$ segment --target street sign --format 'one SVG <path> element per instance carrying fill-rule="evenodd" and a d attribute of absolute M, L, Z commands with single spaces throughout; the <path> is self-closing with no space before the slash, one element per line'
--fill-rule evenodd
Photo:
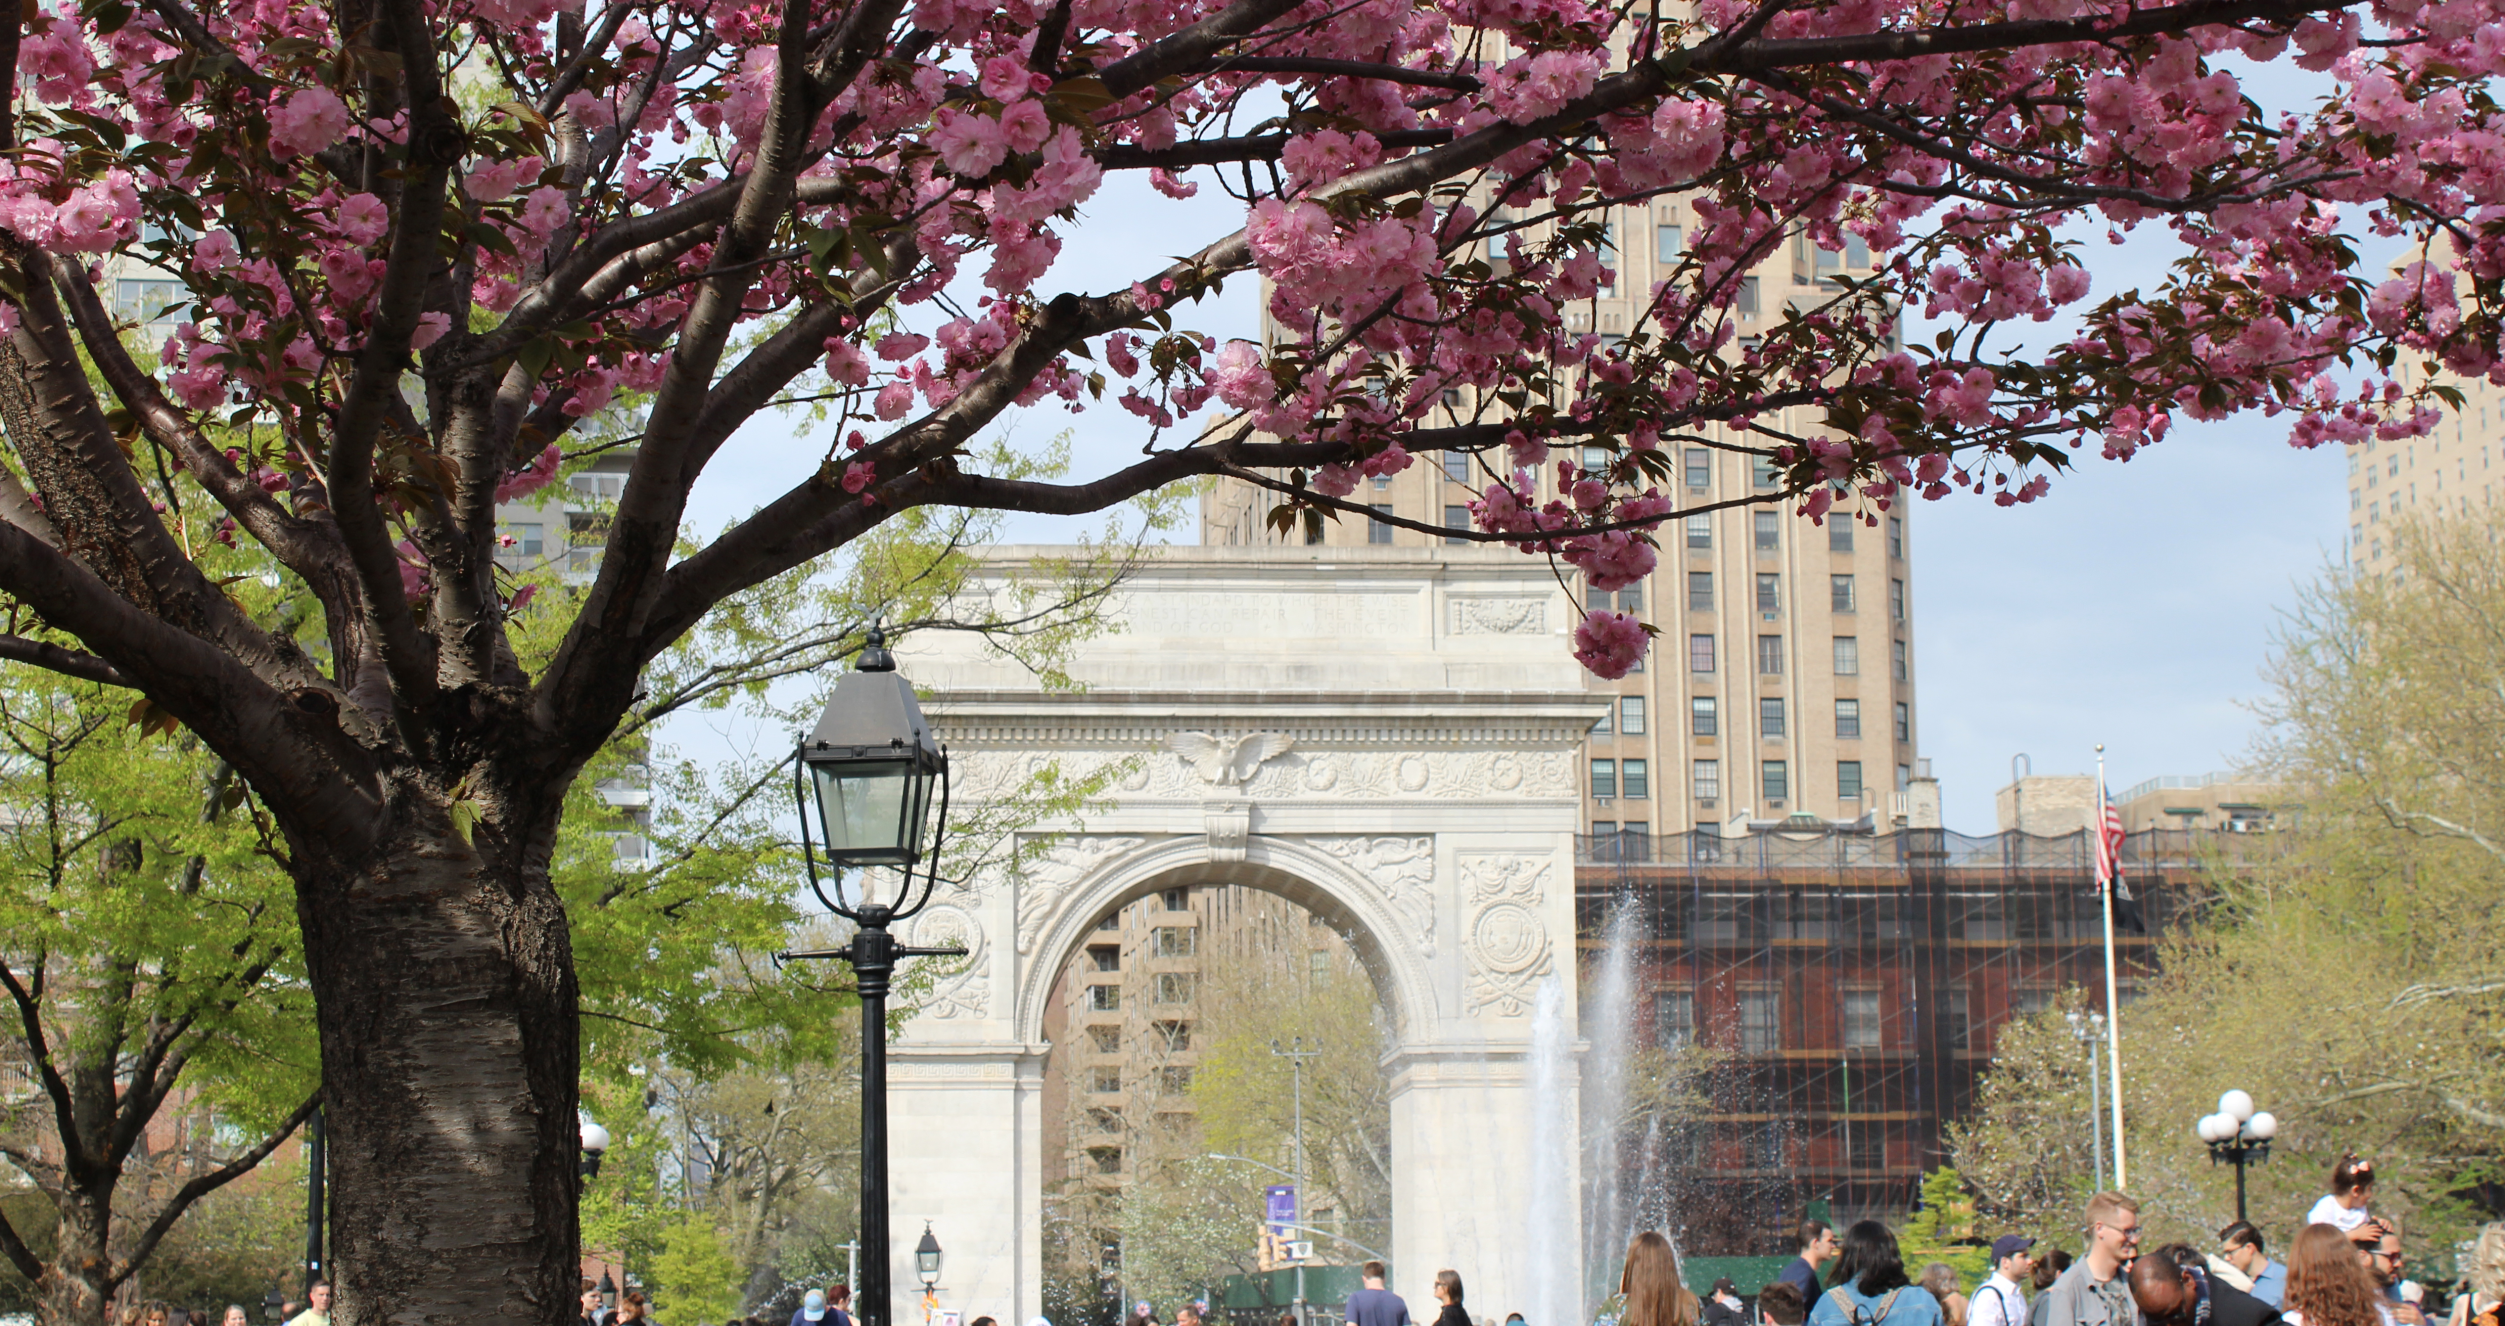
<path fill-rule="evenodd" d="M 1270 1185 L 1265 1190 L 1266 1219 L 1271 1233 L 1282 1238 L 1291 1237 L 1298 1219 L 1297 1192 L 1293 1185 Z"/>
<path fill-rule="evenodd" d="M 1310 1261 L 1313 1257 L 1313 1243 L 1309 1240 L 1293 1240 L 1284 1245 L 1287 1259 L 1293 1261 Z"/>

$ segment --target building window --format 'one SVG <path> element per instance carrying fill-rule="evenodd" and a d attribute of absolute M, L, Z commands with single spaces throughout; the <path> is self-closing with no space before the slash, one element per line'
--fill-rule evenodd
<path fill-rule="evenodd" d="M 1091 946 L 1087 951 L 1093 965 L 1094 970 L 1102 972 L 1119 971 L 1119 948 L 1112 946 Z"/>
<path fill-rule="evenodd" d="M 1780 574 L 1762 573 L 1755 576 L 1755 604 L 1758 611 L 1765 613 L 1780 612 Z"/>
<path fill-rule="evenodd" d="M 1654 1038 L 1659 1049 L 1675 1054 L 1693 1044 L 1695 1037 L 1695 1000 L 1692 991 L 1658 991 L 1654 998 Z"/>
<path fill-rule="evenodd" d="M 1154 1024 L 1165 1049 L 1178 1052 L 1191 1050 L 1191 1023 L 1168 1020 Z"/>
<path fill-rule="evenodd" d="M 1712 463 L 1710 450 L 1703 448 L 1689 448 L 1684 451 L 1685 484 L 1690 490 L 1705 491 L 1710 489 Z"/>
<path fill-rule="evenodd" d="M 1092 1046 L 1095 1052 L 1110 1054 L 1119 1052 L 1120 1027 L 1116 1026 L 1093 1026 L 1088 1029 Z"/>
<path fill-rule="evenodd" d="M 1768 1122 L 1752 1128 L 1750 1132 L 1751 1161 L 1755 1168 L 1769 1170 L 1782 1170 L 1789 1164 L 1786 1126 L 1779 1122 Z"/>
<path fill-rule="evenodd" d="M 1780 991 L 1772 988 L 1745 988 L 1738 993 L 1739 1015 L 1740 1053 L 1751 1055 L 1771 1055 L 1781 1050 Z"/>
<path fill-rule="evenodd" d="M 1089 1008 L 1093 1011 L 1119 1011 L 1121 986 L 1112 984 L 1099 984 L 1088 987 Z"/>
<path fill-rule="evenodd" d="M 1692 765 L 1692 782 L 1693 794 L 1698 800 L 1709 803 L 1719 799 L 1719 761 L 1707 759 L 1694 761 Z"/>
<path fill-rule="evenodd" d="M 1656 244 L 1657 262 L 1667 265 L 1678 263 L 1683 250 L 1683 229 L 1680 225 L 1662 224 L 1656 226 Z"/>
<path fill-rule="evenodd" d="M 1897 764 L 1896 769 L 1896 775 L 1895 786 L 1897 791 L 1902 792 L 1908 790 L 1911 779 L 1911 766 L 1907 764 Z"/>
<path fill-rule="evenodd" d="M 1897 702 L 1894 706 L 1894 723 L 1895 739 L 1900 742 L 1910 742 L 1910 705 L 1905 702 Z"/>
<path fill-rule="evenodd" d="M 1691 699 L 1691 733 L 1696 736 L 1709 737 L 1718 735 L 1717 699 L 1711 696 L 1698 696 Z"/>
<path fill-rule="evenodd" d="M 1734 304 L 1738 311 L 1744 314 L 1756 314 L 1760 308 L 1759 281 L 1755 276 L 1742 277 Z"/>
<path fill-rule="evenodd" d="M 1158 1073 L 1160 1092 L 1169 1095 L 1183 1095 L 1190 1091 L 1193 1078 L 1193 1067 L 1184 1065 L 1159 1067 Z"/>
<path fill-rule="evenodd" d="M 1190 972 L 1161 972 L 1155 974 L 1154 997 L 1156 1003 L 1162 1005 L 1179 1005 L 1191 1003 L 1193 995 L 1195 974 Z"/>
<path fill-rule="evenodd" d="M 1441 457 L 1443 470 L 1448 480 L 1458 483 L 1470 483 L 1471 477 L 1472 454 L 1465 451 L 1453 450 L 1443 452 Z M 1455 407 L 1459 403 L 1457 393 L 1448 393 L 1447 407 Z"/>
<path fill-rule="evenodd" d="M 512 540 L 512 550 L 519 555 L 528 558 L 537 558 L 543 555 L 545 550 L 545 527 L 543 523 L 526 522 L 509 524 L 500 527 L 500 534 Z"/>
<path fill-rule="evenodd" d="M 1612 717 L 1614 713 L 1614 705 L 1603 710 L 1601 716 L 1595 721 L 1588 735 L 1595 737 L 1604 737 L 1612 735 Z"/>
<path fill-rule="evenodd" d="M 1880 990 L 1872 989 L 1847 989 L 1843 994 L 1842 1027 L 1844 1047 L 1848 1049 L 1879 1049 L 1882 1043 Z"/>
<path fill-rule="evenodd" d="M 1753 512 L 1753 534 L 1755 551 L 1764 554 L 1772 554 L 1779 551 L 1779 513 L 1767 511 Z"/>
<path fill-rule="evenodd" d="M 1894 679 L 1901 681 L 1909 680 L 1909 651 L 1907 642 L 1895 639 L 1892 643 L 1892 663 Z"/>
<path fill-rule="evenodd" d="M 1109 1094 L 1121 1092 L 1120 1067 L 1108 1065 L 1090 1068 L 1090 1091 L 1099 1094 Z"/>
<path fill-rule="evenodd" d="M 1165 911 L 1176 912 L 1188 910 L 1188 888 L 1170 888 L 1161 891 L 1161 899 Z"/>
<path fill-rule="evenodd" d="M 1888 545 L 1891 558 L 1902 560 L 1904 555 L 1903 544 L 1903 528 L 1902 519 L 1898 517 L 1890 517 L 1888 523 Z"/>
<path fill-rule="evenodd" d="M 1855 577 L 1849 574 L 1831 576 L 1831 610 L 1838 613 L 1851 613 L 1856 610 Z"/>
<path fill-rule="evenodd" d="M 1153 931 L 1153 956 L 1164 958 L 1187 958 L 1195 955 L 1197 929 L 1192 927 L 1176 926 L 1160 926 Z"/>
<path fill-rule="evenodd" d="M 1617 794 L 1617 763 L 1611 759 L 1595 759 L 1590 762 L 1591 794 L 1596 798 L 1614 798 Z"/>
<path fill-rule="evenodd" d="M 1370 519 L 1368 523 L 1368 533 L 1367 540 L 1369 544 L 1389 544 L 1393 542 L 1393 528 L 1379 519 Z M 1388 518 L 1393 513 L 1389 504 L 1369 504 L 1369 510 L 1377 517 Z"/>
<path fill-rule="evenodd" d="M 1445 504 L 1443 508 L 1443 527 L 1451 531 L 1467 531 L 1470 527 L 1468 509 L 1466 505 Z M 1462 545 L 1471 541 L 1457 534 L 1448 534 L 1443 541 L 1448 545 Z"/>
<path fill-rule="evenodd" d="M 1766 454 L 1753 457 L 1752 472 L 1752 482 L 1757 489 L 1771 489 L 1777 487 L 1777 473 L 1774 459 Z"/>
<path fill-rule="evenodd" d="M 1766 761 L 1762 767 L 1761 786 L 1764 800 L 1770 805 L 1782 805 L 1788 798 L 1788 766 L 1786 761 Z"/>
<path fill-rule="evenodd" d="M 1891 579 L 1891 614 L 1893 621 L 1904 622 L 1907 616 L 1907 603 L 1905 582 L 1902 578 Z"/>
<path fill-rule="evenodd" d="M 1857 636 L 1838 636 L 1833 638 L 1833 672 L 1839 676 L 1854 676 L 1858 674 L 1858 659 Z"/>
<path fill-rule="evenodd" d="M 1851 553 L 1854 549 L 1855 523 L 1850 519 L 1831 518 L 1827 525 L 1830 551 L 1836 553 Z"/>
<path fill-rule="evenodd" d="M 1119 1175 L 1122 1171 L 1122 1149 L 1117 1147 L 1098 1147 L 1090 1149 L 1088 1153 L 1093 1161 L 1097 1173 L 1107 1175 Z"/>
<path fill-rule="evenodd" d="M 1687 606 L 1690 611 L 1707 612 L 1713 610 L 1713 577 L 1710 571 L 1688 572 Z"/>
<path fill-rule="evenodd" d="M 1601 474 L 1611 463 L 1611 454 L 1606 447 L 1586 446 L 1580 450 L 1580 470 L 1587 475 Z"/>
<path fill-rule="evenodd" d="M 1863 795 L 1862 763 L 1858 761 L 1839 761 L 1838 766 L 1838 799 L 1859 801 Z"/>
<path fill-rule="evenodd" d="M 1691 549 L 1708 549 L 1712 546 L 1711 531 L 1711 516 L 1697 513 L 1686 518 L 1686 546 Z"/>
<path fill-rule="evenodd" d="M 1762 697 L 1759 702 L 1760 716 L 1760 736 L 1766 739 L 1781 739 L 1785 734 L 1785 721 L 1784 700 L 1780 697 Z"/>
<path fill-rule="evenodd" d="M 155 322 L 165 317 L 172 307 L 189 299 L 189 291 L 180 281 L 167 280 L 120 278 L 115 283 L 113 316 L 120 321 Z"/>
<path fill-rule="evenodd" d="M 1324 532 L 1319 522 L 1308 524 L 1305 529 L 1303 542 L 1308 546 L 1319 545 L 1324 542 Z"/>
<path fill-rule="evenodd" d="M 1619 717 L 1619 731 L 1626 736 L 1642 736 L 1645 731 L 1645 699 L 1639 696 L 1626 696 L 1620 698 L 1618 705 Z"/>
<path fill-rule="evenodd" d="M 2018 1013 L 2022 1016 L 2035 1016 L 2049 1011 L 2054 1005 L 2054 992 L 2049 986 L 2021 986 L 2013 990 Z"/>
<path fill-rule="evenodd" d="M 1757 636 L 1757 670 L 1761 675 L 1779 676 L 1784 672 L 1782 639 L 1780 635 L 1771 634 Z"/>
<path fill-rule="evenodd" d="M 1860 718 L 1857 699 L 1839 697 L 1835 702 L 1835 736 L 1839 739 L 1858 739 L 1860 735 Z"/>
<path fill-rule="evenodd" d="M 1714 646 L 1714 636 L 1710 634 L 1691 634 L 1689 651 L 1691 673 L 1712 673 L 1715 669 Z"/>
<path fill-rule="evenodd" d="M 1972 1030 L 1968 992 L 1962 990 L 1941 991 L 1941 1032 L 1945 1047 L 1953 1051 L 1964 1051 L 1971 1048 Z"/>
<path fill-rule="evenodd" d="M 1643 591 L 1640 583 L 1621 587 L 1616 593 L 1616 606 L 1620 612 L 1639 613 L 1643 607 Z"/>
<path fill-rule="evenodd" d="M 1648 761 L 1643 759 L 1627 759 L 1622 762 L 1622 776 L 1623 796 L 1630 799 L 1640 799 L 1649 797 Z"/>

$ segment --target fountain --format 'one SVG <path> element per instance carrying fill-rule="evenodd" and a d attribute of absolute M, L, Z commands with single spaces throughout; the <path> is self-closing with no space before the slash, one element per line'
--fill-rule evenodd
<path fill-rule="evenodd" d="M 1580 1251 L 1572 1228 L 1576 1206 L 1573 1184 L 1576 1121 L 1568 1109 L 1575 1089 L 1564 989 L 1559 975 L 1551 974 L 1539 985 L 1533 1005 L 1530 1077 L 1533 1094 L 1530 1171 L 1524 1251 L 1529 1271 L 1529 1320 L 1532 1326 L 1581 1326 L 1582 1279 L 1576 1267 Z"/>
<path fill-rule="evenodd" d="M 1618 1260 L 1632 1234 L 1634 1198 L 1622 1182 L 1618 1134 L 1625 1112 L 1627 1063 L 1633 1042 L 1635 970 L 1644 921 L 1639 907 L 1629 898 L 1614 907 L 1604 931 L 1603 960 L 1593 975 L 1581 1027 L 1587 1039 L 1581 1071 L 1577 1071 L 1562 979 L 1553 975 L 1540 985 L 1533 1006 L 1530 1070 L 1534 1107 L 1525 1251 L 1530 1270 L 1531 1326 L 1583 1326 L 1614 1287 Z"/>
<path fill-rule="evenodd" d="M 1615 1289 L 1620 1259 L 1636 1231 L 1636 1203 L 1644 1196 L 1641 1183 L 1632 1193 L 1626 1189 L 1619 1133 L 1625 1122 L 1628 1065 L 1634 1049 L 1636 964 L 1645 934 L 1645 915 L 1638 900 L 1630 894 L 1616 901 L 1602 930 L 1601 961 L 1589 976 L 1580 1029 L 1586 1043 L 1581 1086 L 1581 1172 L 1584 1183 L 1581 1318 L 1584 1322 Z"/>

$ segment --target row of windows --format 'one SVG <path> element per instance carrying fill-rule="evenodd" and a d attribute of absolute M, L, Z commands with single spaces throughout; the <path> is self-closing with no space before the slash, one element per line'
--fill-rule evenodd
<path fill-rule="evenodd" d="M 1152 993 L 1153 1001 L 1160 1005 L 1184 1005 L 1192 1001 L 1195 985 L 1195 974 L 1187 972 L 1161 972 L 1153 974 Z M 1121 986 L 1117 984 L 1095 984 L 1087 987 L 1087 1007 L 1092 1011 L 1118 1011 L 1121 1006 Z"/>
<path fill-rule="evenodd" d="M 1761 510 L 1751 513 L 1751 537 L 1753 550 L 1762 555 L 1775 555 L 1780 553 L 1784 515 L 1779 511 Z M 1710 513 L 1688 515 L 1685 522 L 1685 545 L 1692 550 L 1706 550 L 1713 546 L 1713 519 Z M 1840 517 L 1826 522 L 1830 552 L 1846 553 L 1854 550 L 1856 525 L 1849 519 Z M 1890 517 L 1887 524 L 1890 557 L 1903 559 L 1901 518 Z M 1694 482 L 1692 470 L 1690 488 L 1704 487 Z"/>
<path fill-rule="evenodd" d="M 1783 637 L 1777 633 L 1756 636 L 1756 670 L 1760 675 L 1779 676 L 1785 672 Z M 1705 675 L 1716 671 L 1716 635 L 1709 633 L 1694 633 L 1689 636 L 1689 671 Z M 1859 676 L 1858 636 L 1837 636 L 1832 638 L 1833 674 L 1839 676 Z M 1909 643 L 1900 639 L 1892 641 L 1892 672 L 1897 681 L 1909 680 Z"/>
<path fill-rule="evenodd" d="M 1650 796 L 1648 760 L 1641 759 L 1595 759 L 1590 760 L 1590 784 L 1592 797 L 1642 799 Z M 1769 805 L 1787 802 L 1792 794 L 1788 760 L 1770 760 L 1760 763 L 1760 794 Z M 1691 793 L 1698 801 L 1716 801 L 1722 796 L 1721 763 L 1718 759 L 1697 759 L 1691 763 Z M 1839 800 L 1860 800 L 1865 793 L 1862 761 L 1850 760 L 1836 763 L 1836 794 Z"/>
<path fill-rule="evenodd" d="M 1091 1092 L 1101 1094 L 1114 1094 L 1123 1090 L 1121 1068 L 1117 1065 L 1104 1065 L 1088 1069 L 1088 1087 Z M 1162 1092 L 1173 1094 L 1189 1091 L 1193 1069 L 1189 1066 L 1165 1066 L 1157 1070 L 1156 1083 Z"/>
<path fill-rule="evenodd" d="M 1691 734 L 1700 737 L 1718 736 L 1721 728 L 1717 696 L 1691 697 Z M 1786 735 L 1786 703 L 1784 697 L 1770 696 L 1758 700 L 1758 729 L 1760 737 L 1780 738 Z M 1861 708 L 1858 698 L 1839 698 L 1834 701 L 1834 735 L 1840 739 L 1859 739 L 1862 735 Z M 1642 734 L 1642 698 L 1625 696 L 1620 707 L 1620 732 L 1627 736 Z M 1894 703 L 1894 731 L 1896 740 L 1910 742 L 1910 704 L 1902 701 Z M 1608 735 L 1607 717 L 1594 730 L 1594 735 Z M 1627 706 L 1632 705 L 1632 726 L 1628 725 Z"/>
<path fill-rule="evenodd" d="M 1152 1024 L 1151 1030 L 1157 1038 L 1157 1043 L 1167 1051 L 1189 1051 L 1192 1047 L 1192 1024 L 1184 1021 L 1161 1020 Z M 1092 1048 L 1099 1053 L 1119 1053 L 1122 1028 L 1115 1025 L 1097 1025 L 1086 1028 Z"/>
<path fill-rule="evenodd" d="M 1742 1054 L 1763 1055 L 1781 1053 L 1786 1047 L 1783 992 L 1779 987 L 1751 986 L 1737 991 L 1735 1048 Z M 1887 1044 L 1883 992 L 1875 988 L 1848 988 L 1840 992 L 1838 1026 L 1842 1050 L 1880 1050 Z M 1698 1026 L 1695 996 L 1692 991 L 1660 991 L 1655 994 L 1654 1035 L 1661 1048 L 1675 1052 L 1697 1042 L 1706 1030 Z M 1965 990 L 1940 991 L 1942 1029 L 1948 1050 L 1967 1050 L 1972 1039 L 1969 996 Z M 2050 1003 L 2050 990 L 2018 990 L 2019 1013 L 2039 1012 Z"/>
<path fill-rule="evenodd" d="M 1715 607 L 1714 574 L 1709 571 L 1690 571 L 1687 576 L 1687 606 L 1690 611 L 1709 612 Z M 1754 606 L 1759 612 L 1774 613 L 1781 611 L 1781 575 L 1777 573 L 1757 573 L 1754 578 Z M 1830 610 L 1837 613 L 1855 613 L 1858 605 L 1856 577 L 1850 574 L 1830 575 Z M 1897 577 L 1891 580 L 1890 608 L 1893 619 L 1900 622 L 1907 619 L 1906 581 Z M 1586 605 L 1594 610 L 1609 606 L 1604 600 Z M 1590 595 L 1605 595 L 1606 591 L 1591 591 Z"/>

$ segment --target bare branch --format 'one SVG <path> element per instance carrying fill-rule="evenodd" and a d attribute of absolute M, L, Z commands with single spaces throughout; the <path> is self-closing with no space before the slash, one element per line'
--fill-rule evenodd
<path fill-rule="evenodd" d="M 322 1103 L 322 1093 L 318 1089 L 277 1128 L 249 1150 L 216 1169 L 196 1176 L 177 1190 L 132 1247 L 121 1266 L 105 1280 L 108 1295 L 139 1270 L 168 1231 L 198 1200 L 255 1168 L 300 1127 Z"/>
<path fill-rule="evenodd" d="M 15 635 L 0 635 L 0 658 L 36 666 L 71 677 L 114 686 L 128 686 L 129 682 L 108 663 L 93 655 L 70 650 L 45 642 Z"/>

